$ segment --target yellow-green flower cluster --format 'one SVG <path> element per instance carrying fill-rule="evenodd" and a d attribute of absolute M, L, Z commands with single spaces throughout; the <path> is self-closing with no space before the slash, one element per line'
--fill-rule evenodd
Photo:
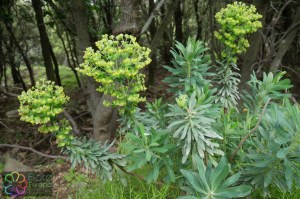
<path fill-rule="evenodd" d="M 185 107 L 187 104 L 188 96 L 184 94 L 182 95 L 180 95 L 177 99 L 176 97 L 176 101 L 178 105 L 178 106 L 183 107 Z"/>
<path fill-rule="evenodd" d="M 62 87 L 56 85 L 52 82 L 48 81 L 46 82 L 37 82 L 35 87 L 32 88 L 26 92 L 22 92 L 22 93 L 18 98 L 20 102 L 20 106 L 18 110 L 21 117 L 20 119 L 24 121 L 29 122 L 32 124 L 37 124 L 41 125 L 39 129 L 42 133 L 54 132 L 58 130 L 59 127 L 55 124 L 48 124 L 52 123 L 55 116 L 63 111 L 64 106 L 69 99 L 69 97 L 64 94 Z"/>
<path fill-rule="evenodd" d="M 114 99 L 112 103 L 105 102 L 104 105 L 109 106 L 118 107 L 121 114 L 128 110 L 129 111 L 134 111 L 136 106 L 140 101 L 146 100 L 140 96 L 139 92 L 145 90 L 144 81 L 145 75 L 138 72 L 152 61 L 149 57 L 150 49 L 140 46 L 136 41 L 135 36 L 119 34 L 121 35 L 113 36 L 103 35 L 100 41 L 96 42 L 97 50 L 95 51 L 91 48 L 87 48 L 84 57 L 84 62 L 81 66 L 80 72 L 88 76 L 92 77 L 102 85 L 97 90 L 113 97 Z"/>
<path fill-rule="evenodd" d="M 235 2 L 232 4 L 228 4 L 227 7 L 222 9 L 215 15 L 216 19 L 221 26 L 219 30 L 215 32 L 215 37 L 225 44 L 225 49 L 222 53 L 222 57 L 231 57 L 232 61 L 236 62 L 236 55 L 245 52 L 249 46 L 249 42 L 246 37 L 247 34 L 255 32 L 259 28 L 263 26 L 259 20 L 263 17 L 255 11 L 256 9 L 254 5 L 248 6 L 243 3 L 239 2 Z"/>
<path fill-rule="evenodd" d="M 69 123 L 66 119 L 64 119 L 60 121 L 60 124 L 59 129 L 56 134 L 56 140 L 58 144 L 57 146 L 60 147 L 70 146 L 71 145 L 74 138 L 74 136 L 70 133 L 72 129 Z"/>

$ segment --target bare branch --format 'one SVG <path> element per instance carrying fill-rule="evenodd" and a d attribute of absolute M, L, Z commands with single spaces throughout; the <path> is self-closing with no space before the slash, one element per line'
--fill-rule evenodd
<path fill-rule="evenodd" d="M 59 159 L 57 158 L 67 159 L 67 157 L 63 156 L 59 156 L 49 155 L 42 153 L 32 148 L 28 147 L 21 146 L 17 145 L 5 144 L 0 144 L 0 148 L 8 147 L 9 148 L 17 148 L 31 151 L 32 152 L 41 156 L 52 159 Z"/>

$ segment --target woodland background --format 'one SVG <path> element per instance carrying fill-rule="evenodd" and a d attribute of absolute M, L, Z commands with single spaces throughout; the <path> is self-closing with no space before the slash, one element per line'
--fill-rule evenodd
<path fill-rule="evenodd" d="M 154 98 L 162 96 L 168 98 L 165 84 L 161 82 L 162 78 L 168 75 L 167 71 L 161 66 L 170 64 L 171 58 L 170 49 L 174 47 L 175 41 L 185 43 L 189 36 L 204 41 L 209 50 L 213 65 L 221 55 L 222 44 L 215 38 L 214 32 L 218 27 L 215 17 L 216 12 L 234 1 L 224 0 L 31 0 L 1 0 L 0 7 L 0 143 L 15 144 L 31 147 L 49 154 L 57 152 L 54 141 L 47 135 L 40 135 L 35 128 L 18 120 L 17 112 L 18 104 L 17 95 L 33 86 L 41 78 L 45 78 L 65 87 L 66 93 L 70 96 L 71 100 L 68 105 L 69 117 L 77 123 L 76 133 L 90 136 L 98 140 L 114 139 L 116 130 L 119 125 L 117 121 L 118 115 L 115 109 L 103 106 L 103 100 L 111 100 L 108 96 L 99 94 L 96 90 L 97 84 L 92 79 L 83 77 L 75 70 L 83 61 L 83 53 L 86 48 L 91 46 L 95 49 L 95 42 L 99 40 L 103 34 L 112 34 L 127 33 L 136 36 L 140 44 L 150 48 L 152 63 L 143 71 L 147 76 L 146 82 L 148 90 L 142 94 L 150 101 Z M 287 71 L 287 77 L 291 79 L 294 86 L 292 90 L 295 99 L 300 99 L 300 0 L 246 0 L 242 2 L 255 5 L 259 13 L 263 16 L 262 21 L 263 27 L 249 37 L 250 47 L 239 57 L 237 65 L 240 69 L 241 77 L 240 89 L 247 88 L 247 82 L 254 71 L 259 78 L 265 72 L 273 72 L 279 70 Z M 28 164 L 45 163 L 49 161 L 37 157 L 26 162 L 27 156 L 22 158 L 22 154 L 12 151 L 19 159 Z M 4 154 L 8 149 L 0 149 L 0 158 L 4 159 Z"/>

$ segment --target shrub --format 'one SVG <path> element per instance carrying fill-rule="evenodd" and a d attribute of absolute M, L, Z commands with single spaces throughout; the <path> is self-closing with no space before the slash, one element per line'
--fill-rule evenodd
<path fill-rule="evenodd" d="M 111 145 L 107 143 L 101 144 L 93 140 L 84 138 L 80 139 L 69 136 L 68 132 L 71 128 L 67 121 L 57 121 L 55 116 L 62 111 L 68 98 L 64 95 L 61 88 L 49 83 L 37 87 L 20 96 L 21 105 L 20 110 L 23 120 L 49 127 L 49 131 L 55 134 L 64 151 L 69 157 L 73 167 L 80 164 L 97 173 L 103 181 L 112 179 L 115 174 L 119 174 L 119 179 L 125 184 L 125 173 L 137 176 L 132 173 L 141 169 L 147 170 L 144 179 L 148 182 L 173 184 L 185 191 L 186 195 L 179 198 L 223 198 L 246 197 L 253 190 L 261 190 L 268 196 L 270 187 L 277 187 L 282 191 L 290 191 L 293 185 L 300 186 L 299 166 L 300 112 L 299 105 L 292 105 L 289 100 L 290 95 L 287 90 L 291 87 L 289 80 L 283 79 L 284 72 L 264 74 L 261 81 L 253 74 L 249 83 L 250 91 L 244 91 L 242 95 L 236 90 L 239 80 L 236 63 L 237 55 L 245 51 L 248 45 L 246 35 L 257 30 L 260 26 L 260 15 L 256 13 L 255 8 L 241 3 L 235 3 L 222 10 L 215 16 L 222 27 L 216 35 L 225 45 L 222 61 L 218 61 L 219 67 L 217 73 L 209 72 L 212 68 L 210 58 L 207 54 L 203 43 L 190 38 L 185 46 L 176 41 L 176 48 L 171 51 L 173 56 L 172 65 L 164 67 L 172 74 L 164 80 L 170 86 L 170 90 L 175 96 L 166 103 L 161 99 L 146 104 L 145 112 L 137 108 L 137 104 L 145 99 L 140 97 L 139 92 L 145 89 L 143 75 L 138 71 L 149 63 L 149 50 L 136 44 L 134 37 L 128 35 L 104 36 L 97 44 L 98 50 L 87 49 L 84 57 L 85 61 L 80 72 L 92 77 L 101 84 L 98 90 L 115 98 L 110 105 L 119 108 L 121 115 L 121 131 L 126 136 L 121 142 L 121 148 L 124 155 L 108 152 Z M 241 97 L 245 101 L 240 112 L 237 108 L 237 100 Z M 40 106 L 55 107 L 46 113 Z M 51 93 L 45 93 L 49 86 Z M 230 156 L 230 164 L 226 161 Z M 58 94 L 60 98 L 56 101 Z"/>

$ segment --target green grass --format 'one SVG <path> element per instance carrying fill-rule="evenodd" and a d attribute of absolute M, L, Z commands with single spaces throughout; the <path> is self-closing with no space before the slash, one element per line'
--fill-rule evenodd
<path fill-rule="evenodd" d="M 104 184 L 98 179 L 93 180 L 89 182 L 87 186 L 83 188 L 76 192 L 72 198 L 81 199 L 140 199 L 172 199 L 178 197 L 180 194 L 180 188 L 176 189 L 172 188 L 167 185 L 162 185 L 162 186 L 154 184 L 148 184 L 145 182 L 133 177 L 130 177 L 127 182 L 128 184 L 125 188 L 121 182 L 117 181 L 107 182 Z"/>

